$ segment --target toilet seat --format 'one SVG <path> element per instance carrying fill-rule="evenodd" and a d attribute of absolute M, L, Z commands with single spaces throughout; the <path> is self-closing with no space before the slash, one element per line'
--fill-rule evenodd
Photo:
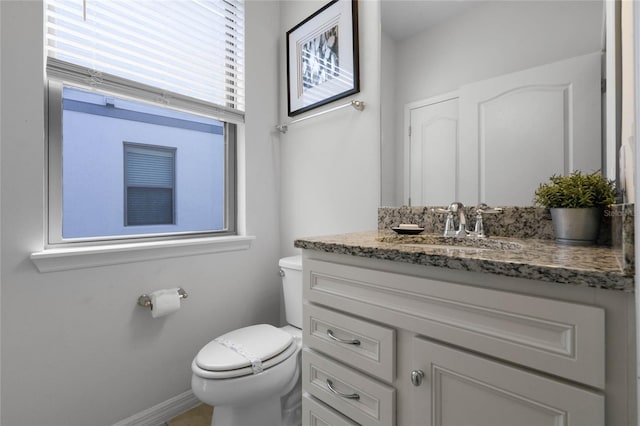
<path fill-rule="evenodd" d="M 235 330 L 221 336 L 205 345 L 193 360 L 192 367 L 193 372 L 202 378 L 213 379 L 224 379 L 244 376 L 254 374 L 256 363 L 263 370 L 270 368 L 286 360 L 296 351 L 298 346 L 292 335 L 268 324 L 260 324 Z"/>

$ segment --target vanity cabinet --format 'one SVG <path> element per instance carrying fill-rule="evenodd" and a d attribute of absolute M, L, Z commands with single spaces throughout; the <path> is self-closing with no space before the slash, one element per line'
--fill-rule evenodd
<path fill-rule="evenodd" d="M 305 396 L 303 400 L 303 425 L 323 424 L 410 425 L 605 425 L 605 310 L 601 307 L 475 285 L 469 283 L 444 280 L 435 267 L 432 274 L 415 275 L 415 268 L 404 271 L 402 265 L 390 267 L 394 262 L 360 261 L 364 266 L 347 264 L 354 261 L 348 256 L 323 256 L 316 252 L 305 251 L 303 263 L 304 283 L 302 377 Z"/>

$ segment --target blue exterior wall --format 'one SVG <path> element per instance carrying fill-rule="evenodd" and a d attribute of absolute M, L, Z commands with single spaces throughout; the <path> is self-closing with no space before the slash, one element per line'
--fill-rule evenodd
<path fill-rule="evenodd" d="M 225 144 L 221 122 L 169 110 L 110 98 L 98 94 L 65 89 L 65 101 L 73 99 L 73 107 L 65 107 L 63 121 L 63 238 L 71 238 L 219 230 L 224 228 Z M 125 215 L 123 146 L 124 142 L 176 148 L 175 225 L 125 226 Z"/>

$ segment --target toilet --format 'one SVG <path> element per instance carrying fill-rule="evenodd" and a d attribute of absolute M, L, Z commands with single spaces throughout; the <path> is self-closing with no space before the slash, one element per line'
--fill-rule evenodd
<path fill-rule="evenodd" d="M 282 280 L 286 321 L 289 325 L 279 328 L 266 324 L 254 325 L 234 330 L 216 338 L 202 348 L 192 361 L 192 391 L 199 400 L 214 407 L 212 425 L 219 426 L 294 426 L 301 425 L 301 386 L 300 375 L 302 312 L 302 264 L 301 255 L 280 259 L 279 263 Z"/>

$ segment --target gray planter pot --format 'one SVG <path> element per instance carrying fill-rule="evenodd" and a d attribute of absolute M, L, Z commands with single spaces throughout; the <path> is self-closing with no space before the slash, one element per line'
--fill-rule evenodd
<path fill-rule="evenodd" d="M 557 241 L 562 244 L 573 245 L 591 245 L 595 243 L 598 237 L 602 211 L 602 207 L 595 207 L 591 208 L 550 208 L 555 236 Z"/>

